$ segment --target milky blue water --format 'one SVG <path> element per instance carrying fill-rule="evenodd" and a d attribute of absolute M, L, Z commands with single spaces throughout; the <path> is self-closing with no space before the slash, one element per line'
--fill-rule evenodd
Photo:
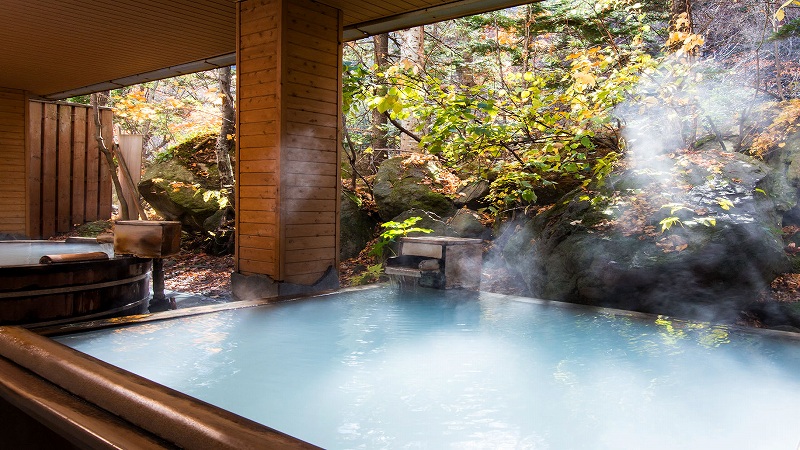
<path fill-rule="evenodd" d="M 58 254 L 83 253 L 103 251 L 113 257 L 113 244 L 83 243 L 69 243 L 52 241 L 2 241 L 0 244 L 0 265 L 21 265 L 38 264 L 41 257 L 45 255 Z"/>
<path fill-rule="evenodd" d="M 757 334 L 731 333 L 725 327 L 676 320 L 646 320 L 492 294 L 436 291 L 400 295 L 385 288 L 267 306 L 243 309 L 56 338 L 60 342 L 155 381 L 325 448 L 526 449 L 796 449 L 800 441 L 800 341 L 784 340 Z"/>

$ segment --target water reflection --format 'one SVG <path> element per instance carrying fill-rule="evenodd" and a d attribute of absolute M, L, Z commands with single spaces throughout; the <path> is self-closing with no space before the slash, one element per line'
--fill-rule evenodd
<path fill-rule="evenodd" d="M 666 318 L 645 320 L 589 309 L 563 307 L 491 294 L 467 294 L 460 292 L 417 292 L 400 295 L 390 290 L 373 290 L 261 308 L 252 308 L 60 339 L 67 344 L 232 411 L 327 448 L 546 448 L 555 449 L 794 448 L 800 438 L 794 412 L 800 400 L 800 347 L 797 343 L 737 332 L 729 328 Z"/>

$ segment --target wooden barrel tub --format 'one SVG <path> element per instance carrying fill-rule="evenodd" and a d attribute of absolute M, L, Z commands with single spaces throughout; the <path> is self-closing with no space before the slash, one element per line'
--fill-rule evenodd
<path fill-rule="evenodd" d="M 54 324 L 79 320 L 143 313 L 147 310 L 150 288 L 151 260 L 133 257 L 113 257 L 113 247 L 87 242 L 15 241 L 0 241 L 0 325 L 17 324 Z M 110 255 L 106 258 L 98 258 L 98 250 Z"/>

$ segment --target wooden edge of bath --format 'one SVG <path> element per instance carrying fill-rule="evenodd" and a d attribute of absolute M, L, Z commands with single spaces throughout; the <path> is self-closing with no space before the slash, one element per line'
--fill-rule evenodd
<path fill-rule="evenodd" d="M 80 332 L 89 331 L 141 323 L 174 319 L 223 311 L 270 305 L 291 301 L 312 299 L 316 298 L 321 299 L 337 293 L 350 292 L 377 289 L 386 286 L 384 282 L 369 285 L 348 287 L 335 290 L 320 291 L 313 294 L 302 294 L 274 297 L 252 300 L 233 301 L 224 303 L 171 310 L 155 313 L 142 314 L 59 324 L 41 324 L 19 325 L 43 336 L 55 336 Z"/>
<path fill-rule="evenodd" d="M 0 327 L 0 356 L 87 403 L 108 412 L 137 427 L 175 446 L 188 449 L 238 449 L 265 448 L 308 449 L 317 447 L 280 432 L 118 368 L 19 327 Z M 61 426 L 68 428 L 69 418 L 56 418 L 57 425 L 49 424 L 49 428 L 57 432 Z M 94 433 L 114 432 L 102 426 Z M 7 395 L 6 388 L 0 390 L 0 395 Z"/>
<path fill-rule="evenodd" d="M 3 426 L 0 438 L 6 448 L 63 448 L 68 445 L 91 449 L 120 448 L 152 449 L 169 448 L 167 443 L 96 406 L 81 400 L 53 384 L 9 361 L 0 357 L 0 416 Z"/>

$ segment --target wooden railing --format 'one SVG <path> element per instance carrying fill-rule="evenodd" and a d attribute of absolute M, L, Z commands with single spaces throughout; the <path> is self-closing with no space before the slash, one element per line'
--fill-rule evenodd
<path fill-rule="evenodd" d="M 90 106 L 32 101 L 29 104 L 27 149 L 28 165 L 28 235 L 33 238 L 47 238 L 67 231 L 74 225 L 97 220 L 111 219 L 112 185 L 108 168 L 96 140 L 96 127 Z M 111 146 L 113 112 L 109 109 L 101 108 L 102 135 L 107 145 Z"/>

